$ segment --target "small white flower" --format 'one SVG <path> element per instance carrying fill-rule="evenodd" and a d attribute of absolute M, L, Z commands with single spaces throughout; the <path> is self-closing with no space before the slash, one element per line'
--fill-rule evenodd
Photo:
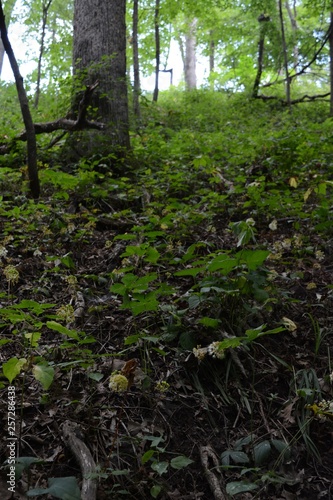
<path fill-rule="evenodd" d="M 225 355 L 225 350 L 219 348 L 221 342 L 215 341 L 208 346 L 207 351 L 208 349 L 208 354 L 215 358 L 222 359 L 224 359 Z"/>
<path fill-rule="evenodd" d="M 277 229 L 277 220 L 275 219 L 273 219 L 271 223 L 269 225 L 269 229 L 273 231 L 276 231 Z"/>
<path fill-rule="evenodd" d="M 8 252 L 6 248 L 2 245 L 0 245 L 0 258 L 3 258 L 7 256 Z"/>

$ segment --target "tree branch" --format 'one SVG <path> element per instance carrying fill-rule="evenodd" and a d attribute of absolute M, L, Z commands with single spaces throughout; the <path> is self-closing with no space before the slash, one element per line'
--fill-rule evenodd
<path fill-rule="evenodd" d="M 93 85 L 87 86 L 85 91 L 79 104 L 77 120 L 66 118 L 61 118 L 52 122 L 38 123 L 33 124 L 35 133 L 36 135 L 44 133 L 50 133 L 59 130 L 64 130 L 68 132 L 78 131 L 87 128 L 89 128 L 101 130 L 105 128 L 105 124 L 100 122 L 92 122 L 86 119 L 87 109 L 93 92 L 99 84 L 98 80 Z M 27 141 L 27 133 L 25 131 L 15 137 L 10 144 L 4 144 L 0 145 L 0 154 L 5 154 L 9 152 L 12 146 L 12 143 L 18 141 Z"/>

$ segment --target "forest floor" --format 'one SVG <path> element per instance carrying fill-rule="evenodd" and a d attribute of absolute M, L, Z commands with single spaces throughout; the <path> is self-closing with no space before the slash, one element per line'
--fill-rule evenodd
<path fill-rule="evenodd" d="M 139 176 L 134 170 L 125 177 L 98 172 L 101 184 L 81 185 L 68 196 L 55 196 L 49 177 L 44 182 L 44 197 L 36 204 L 17 192 L 3 198 L 0 212 L 2 265 L 0 322 L 1 332 L 0 357 L 3 367 L 0 398 L 2 421 L 0 496 L 2 500 L 30 498 L 49 493 L 48 498 L 80 498 L 77 488 L 82 486 L 82 465 L 78 456 L 82 442 L 89 448 L 94 471 L 88 475 L 88 483 L 97 485 L 97 499 L 227 499 L 332 499 L 333 368 L 332 363 L 332 273 L 333 265 L 331 215 L 325 210 L 326 190 L 308 186 L 296 197 L 298 179 L 286 176 L 275 184 L 272 192 L 267 188 L 268 176 L 259 163 L 244 166 L 246 180 L 241 190 L 226 170 L 209 170 L 203 160 L 182 171 L 177 163 L 154 173 L 142 168 Z M 16 395 L 17 476 L 14 496 L 8 490 L 7 473 L 8 380 Z M 65 430 L 69 421 L 73 432 L 72 446 Z M 259 208 L 258 194 L 261 200 L 269 200 Z M 284 201 L 272 205 L 272 197 Z"/>

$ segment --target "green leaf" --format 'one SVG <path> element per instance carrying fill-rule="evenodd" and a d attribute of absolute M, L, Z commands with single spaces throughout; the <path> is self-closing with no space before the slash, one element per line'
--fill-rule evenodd
<path fill-rule="evenodd" d="M 219 326 L 220 320 L 208 317 L 203 317 L 197 322 L 207 327 L 213 328 L 217 328 Z"/>
<path fill-rule="evenodd" d="M 41 337 L 41 333 L 39 332 L 34 332 L 32 333 L 25 333 L 24 336 L 29 342 L 32 348 L 33 347 L 37 347 L 38 345 L 38 341 L 39 341 Z"/>
<path fill-rule="evenodd" d="M 159 485 L 155 485 L 150 489 L 150 493 L 153 498 L 157 498 L 160 493 L 162 489 L 163 488 Z"/>
<path fill-rule="evenodd" d="M 98 382 L 102 379 L 104 375 L 102 373 L 98 372 L 90 372 L 92 373 L 88 373 L 88 377 L 93 380 Z"/>
<path fill-rule="evenodd" d="M 279 453 L 282 455 L 283 455 L 284 460 L 289 460 L 291 455 L 291 450 L 288 444 L 281 440 L 272 439 L 271 442 L 271 443 L 278 452 Z"/>
<path fill-rule="evenodd" d="M 165 461 L 161 462 L 156 462 L 151 465 L 152 470 L 153 470 L 159 474 L 159 476 L 160 476 L 168 471 L 169 463 Z"/>
<path fill-rule="evenodd" d="M 226 485 L 226 490 L 227 494 L 233 496 L 243 492 L 246 492 L 254 490 L 258 488 L 256 484 L 243 481 L 239 481 L 241 482 L 231 482 Z"/>
<path fill-rule="evenodd" d="M 199 268 L 194 268 L 182 270 L 183 271 L 176 271 L 178 272 L 174 273 L 174 276 L 192 276 L 194 277 L 198 275 L 199 273 L 204 271 L 204 268 L 202 267 L 197 267 Z"/>
<path fill-rule="evenodd" d="M 181 456 L 174 457 L 170 462 L 171 467 L 177 470 L 187 467 L 190 464 L 194 461 L 185 456 L 181 455 Z"/>
<path fill-rule="evenodd" d="M 271 446 L 270 441 L 266 440 L 262 442 L 261 442 L 254 446 L 253 451 L 254 458 L 254 462 L 256 466 L 261 466 L 265 464 L 269 459 L 271 452 Z"/>
<path fill-rule="evenodd" d="M 144 453 L 144 454 L 141 459 L 141 463 L 144 464 L 151 459 L 155 452 L 156 451 L 151 449 Z"/>
<path fill-rule="evenodd" d="M 230 463 L 230 458 L 236 464 L 244 464 L 249 463 L 249 459 L 247 454 L 244 452 L 236 450 L 227 450 L 221 454 L 221 461 L 223 465 L 229 465 Z"/>
<path fill-rule="evenodd" d="M 27 496 L 30 497 L 49 494 L 53 496 L 62 500 L 81 500 L 81 493 L 75 477 L 64 477 L 62 478 L 49 478 L 48 483 L 49 487 L 45 489 L 39 488 L 30 490 L 27 492 Z"/>
<path fill-rule="evenodd" d="M 21 358 L 19 359 L 15 357 L 13 357 L 3 364 L 3 373 L 4 375 L 9 381 L 11 383 L 17 375 L 21 373 L 22 368 L 27 362 L 26 358 Z"/>
<path fill-rule="evenodd" d="M 48 390 L 52 383 L 54 378 L 54 374 L 55 372 L 53 367 L 45 364 L 40 364 L 36 365 L 33 365 L 32 370 L 34 376 L 36 380 L 40 382 L 44 390 Z"/>
<path fill-rule="evenodd" d="M 70 330 L 59 323 L 55 321 L 48 321 L 45 325 L 50 329 L 67 336 L 75 340 L 80 340 L 80 338 L 78 334 L 75 330 Z"/>
<path fill-rule="evenodd" d="M 147 251 L 146 256 L 144 260 L 151 263 L 156 264 L 160 256 L 160 254 L 155 248 L 151 247 L 149 247 Z"/>
<path fill-rule="evenodd" d="M 236 258 L 232 258 L 227 254 L 220 254 L 212 260 L 210 264 L 207 267 L 208 271 L 213 272 L 218 270 L 222 272 L 223 275 L 226 275 L 238 266 L 239 264 Z"/>
<path fill-rule="evenodd" d="M 31 464 L 38 463 L 43 463 L 43 460 L 38 459 L 34 457 L 17 457 L 15 461 L 15 477 L 17 481 L 21 478 L 23 471 L 27 470 L 30 466 Z"/>
<path fill-rule="evenodd" d="M 264 250 L 242 250 L 236 254 L 236 256 L 239 260 L 241 262 L 245 262 L 249 270 L 255 270 L 260 266 L 261 266 L 271 252 Z"/>

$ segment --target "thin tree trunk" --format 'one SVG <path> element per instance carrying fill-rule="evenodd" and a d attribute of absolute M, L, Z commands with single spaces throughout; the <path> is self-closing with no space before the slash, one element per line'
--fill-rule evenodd
<path fill-rule="evenodd" d="M 42 32 L 41 37 L 39 54 L 37 72 L 37 82 L 34 102 L 34 106 L 37 110 L 38 107 L 40 94 L 41 70 L 42 70 L 42 60 L 45 47 L 44 42 L 45 44 L 45 39 L 46 27 L 47 23 L 48 11 L 51 5 L 52 0 L 48 0 L 47 4 L 45 0 L 44 0 L 43 0 L 42 13 Z"/>
<path fill-rule="evenodd" d="M 279 0 L 278 4 L 279 6 L 279 14 L 281 29 L 282 43 L 284 62 L 284 66 L 286 82 L 286 101 L 288 106 L 290 106 L 291 98 L 291 83 L 289 74 L 288 63 L 288 57 L 286 40 L 285 33 L 283 16 L 282 5 L 282 0 Z"/>
<path fill-rule="evenodd" d="M 330 99 L 330 116 L 333 116 L 333 2 L 332 0 L 331 7 L 331 22 L 329 36 L 330 56 L 330 88 L 331 92 Z"/>
<path fill-rule="evenodd" d="M 160 0 L 156 0 L 155 9 L 155 15 L 154 19 L 155 27 L 155 59 L 156 63 L 155 68 L 155 86 L 153 96 L 153 101 L 156 102 L 158 98 L 159 88 L 159 79 L 160 57 L 160 44 L 159 21 Z"/>
<path fill-rule="evenodd" d="M 285 6 L 288 13 L 294 38 L 294 46 L 293 50 L 294 56 L 294 66 L 296 73 L 299 61 L 299 52 L 297 44 L 297 40 L 296 40 L 298 28 L 297 20 L 296 1 L 294 0 L 292 9 L 291 7 L 288 0 L 285 1 Z"/>
<path fill-rule="evenodd" d="M 3 7 L 6 14 L 6 21 L 7 31 L 11 20 L 13 11 L 16 3 L 16 0 L 8 0 L 4 3 Z M 0 76 L 1 78 L 2 71 L 5 52 L 5 49 L 0 36 Z"/>
<path fill-rule="evenodd" d="M 196 77 L 196 38 L 195 33 L 196 29 L 197 19 L 193 19 L 188 26 L 188 31 L 186 35 L 185 44 L 185 84 L 187 89 L 190 90 L 195 89 L 197 84 Z"/>
<path fill-rule="evenodd" d="M 252 97 L 257 99 L 259 90 L 263 68 L 264 46 L 266 30 L 266 22 L 270 20 L 269 16 L 265 15 L 266 14 L 262 14 L 258 17 L 259 25 L 259 35 L 258 50 L 257 71 L 255 81 L 253 86 Z"/>
<path fill-rule="evenodd" d="M 140 117 L 140 106 L 139 102 L 140 88 L 140 83 L 139 60 L 138 37 L 138 6 L 139 0 L 133 0 L 133 25 L 132 29 L 133 29 L 132 35 L 133 51 L 133 62 L 134 82 L 133 105 L 134 110 L 134 114 L 139 121 Z"/>
<path fill-rule="evenodd" d="M 214 34 L 213 30 L 211 30 L 209 36 L 210 34 L 209 51 L 209 70 L 210 74 L 214 72 L 215 66 L 215 45 Z"/>
<path fill-rule="evenodd" d="M 40 194 L 40 187 L 38 175 L 37 158 L 37 148 L 35 130 L 30 111 L 27 95 L 24 86 L 22 77 L 12 48 L 8 38 L 7 29 L 5 23 L 5 17 L 3 12 L 1 0 L 0 1 L 0 28 L 1 38 L 6 52 L 8 56 L 15 79 L 22 115 L 26 131 L 27 139 L 27 156 L 28 172 L 32 196 L 36 199 L 38 199 Z"/>

